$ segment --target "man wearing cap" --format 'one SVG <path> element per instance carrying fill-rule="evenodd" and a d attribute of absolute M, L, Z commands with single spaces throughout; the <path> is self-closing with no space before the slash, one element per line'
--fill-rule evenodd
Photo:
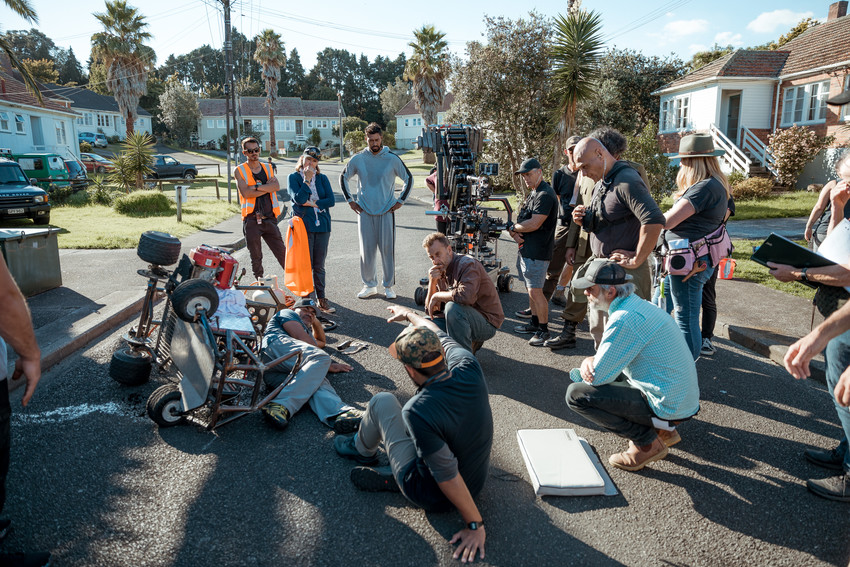
<path fill-rule="evenodd" d="M 516 332 L 533 335 L 528 343 L 533 346 L 541 346 L 550 336 L 548 326 L 548 301 L 543 293 L 547 270 L 553 254 L 554 244 L 554 236 L 558 214 L 558 199 L 550 185 L 545 181 L 539 161 L 533 157 L 524 161 L 515 173 L 521 175 L 529 193 L 517 216 L 517 223 L 508 231 L 519 247 L 517 265 L 518 274 L 525 283 L 529 296 L 529 306 L 531 313 L 531 323 L 515 327 Z"/>
<path fill-rule="evenodd" d="M 651 274 L 647 259 L 654 248 L 665 223 L 665 218 L 638 172 L 626 162 L 617 160 L 600 141 L 594 138 L 583 138 L 574 149 L 574 160 L 583 174 L 596 182 L 590 205 L 577 205 L 572 213 L 574 222 L 590 235 L 590 245 L 594 258 L 609 258 L 618 262 L 632 275 L 637 295 L 648 300 L 651 296 Z M 606 314 L 589 308 L 588 319 L 595 344 L 599 345 Z M 588 267 L 586 262 L 578 271 L 578 276 Z"/>
<path fill-rule="evenodd" d="M 238 190 L 243 222 L 243 232 L 251 261 L 252 271 L 255 278 L 262 278 L 264 274 L 263 264 L 262 241 L 264 240 L 279 263 L 281 270 L 285 270 L 285 259 L 286 249 L 278 225 L 277 219 L 281 215 L 282 207 L 278 199 L 280 187 L 271 166 L 263 163 L 259 160 L 260 144 L 256 138 L 250 137 L 242 140 L 242 149 L 247 161 L 236 168 L 235 176 Z"/>
<path fill-rule="evenodd" d="M 362 412 L 349 405 L 343 403 L 325 376 L 329 373 L 348 372 L 352 368 L 348 364 L 333 362 L 328 354 L 321 349 L 326 345 L 323 326 L 318 319 L 318 307 L 312 298 L 301 298 L 296 301 L 292 309 L 284 309 L 275 314 L 269 322 L 262 339 L 261 358 L 266 363 L 296 351 L 302 351 L 302 365 L 292 381 L 284 387 L 276 397 L 262 408 L 263 415 L 270 424 L 279 429 L 285 429 L 293 415 L 307 403 L 321 421 L 339 433 L 347 433 L 357 429 Z M 264 381 L 271 390 L 277 387 L 288 377 L 297 357 L 293 357 L 264 374 Z"/>
<path fill-rule="evenodd" d="M 405 370 L 416 386 L 418 392 L 402 407 L 395 396 L 387 392 L 378 393 L 370 400 L 356 436 L 337 436 L 334 443 L 337 453 L 365 465 L 375 463 L 379 446 L 383 441 L 390 467 L 358 466 L 351 471 L 351 480 L 360 490 L 375 491 L 383 490 L 400 491 L 412 503 L 429 511 L 458 510 L 466 527 L 453 535 L 451 543 L 460 542 L 453 557 L 464 562 L 474 560 L 477 552 L 484 558 L 485 531 L 483 518 L 473 499 L 481 490 L 488 475 L 493 433 L 493 424 L 487 386 L 480 366 L 474 356 L 428 320 L 403 306 L 391 306 L 392 317 L 387 320 L 410 323 L 390 347 L 390 354 L 403 363 Z"/>
<path fill-rule="evenodd" d="M 356 297 L 364 299 L 377 294 L 377 254 L 379 250 L 382 258 L 384 292 L 387 299 L 395 299 L 397 295 L 392 288 L 394 284 L 394 253 L 395 225 L 394 212 L 403 205 L 411 190 L 413 178 L 401 158 L 382 145 L 382 128 L 376 123 L 370 123 L 365 130 L 367 147 L 351 158 L 339 178 L 341 188 L 346 200 L 358 216 L 361 276 L 364 286 Z M 395 197 L 394 186 L 396 176 L 404 182 L 404 187 L 399 197 Z M 353 196 L 347 183 L 354 176 L 358 178 L 358 190 Z"/>
<path fill-rule="evenodd" d="M 641 470 L 648 463 L 666 458 L 668 447 L 682 440 L 675 428 L 678 423 L 695 415 L 699 409 L 699 393 L 695 363 L 683 335 L 672 318 L 664 311 L 635 295 L 631 275 L 618 263 L 604 259 L 594 259 L 589 265 L 584 276 L 573 281 L 575 289 L 583 289 L 591 308 L 603 310 L 610 314 L 595 356 L 584 359 L 580 367 L 569 372 L 574 383 L 567 388 L 566 401 L 570 408 L 595 423 L 631 441 L 626 451 L 612 455 L 608 460 L 611 465 L 629 471 Z M 622 372 L 628 378 L 624 384 L 612 384 Z"/>
<path fill-rule="evenodd" d="M 429 286 L 425 304 L 427 313 L 433 321 L 462 347 L 475 353 L 485 341 L 493 337 L 504 321 L 504 314 L 497 289 L 481 262 L 470 256 L 455 253 L 448 239 L 444 234 L 438 232 L 427 235 L 422 244 L 433 264 L 429 272 Z"/>

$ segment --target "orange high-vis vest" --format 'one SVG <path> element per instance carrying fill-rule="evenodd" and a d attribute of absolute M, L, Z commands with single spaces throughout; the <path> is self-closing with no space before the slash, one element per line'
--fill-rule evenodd
<path fill-rule="evenodd" d="M 256 197 L 244 197 L 240 191 L 239 196 L 241 207 L 241 213 L 243 220 L 254 211 L 256 199 Z M 243 178 L 248 186 L 252 186 L 257 184 L 257 183 L 247 161 L 236 168 L 241 173 Z M 279 216 L 281 211 L 277 195 L 277 191 L 269 194 L 271 198 L 273 210 L 275 217 Z M 267 180 L 273 178 L 273 172 L 271 166 L 261 162 L 259 162 L 266 174 Z"/>

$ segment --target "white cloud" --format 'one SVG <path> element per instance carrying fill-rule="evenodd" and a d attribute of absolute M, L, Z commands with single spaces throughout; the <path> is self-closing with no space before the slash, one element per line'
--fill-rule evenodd
<path fill-rule="evenodd" d="M 664 25 L 663 31 L 666 35 L 680 37 L 706 32 L 710 23 L 706 20 L 698 19 L 692 20 L 682 20 L 672 21 Z"/>
<path fill-rule="evenodd" d="M 734 47 L 743 46 L 742 35 L 738 33 L 728 32 L 721 32 L 716 34 L 714 40 L 715 43 L 723 47 L 730 45 Z"/>
<path fill-rule="evenodd" d="M 795 12 L 785 9 L 762 13 L 747 25 L 747 29 L 756 33 L 774 33 L 778 30 L 785 32 L 805 18 L 813 17 L 813 12 Z"/>

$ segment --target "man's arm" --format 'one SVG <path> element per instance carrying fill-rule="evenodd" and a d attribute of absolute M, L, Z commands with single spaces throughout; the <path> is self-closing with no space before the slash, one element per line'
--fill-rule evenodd
<path fill-rule="evenodd" d="M 850 301 L 836 311 L 810 333 L 790 346 L 784 358 L 784 364 L 789 373 L 797 379 L 807 378 L 810 374 L 809 361 L 824 349 L 830 340 L 850 329 Z"/>
<path fill-rule="evenodd" d="M 453 535 L 450 541 L 451 545 L 459 541 L 459 545 L 453 555 L 453 559 L 459 559 L 463 562 L 473 562 L 479 550 L 481 559 L 485 557 L 484 547 L 486 536 L 482 517 L 461 475 L 457 474 L 453 479 L 438 483 L 440 489 L 446 497 L 458 510 L 462 517 L 465 524 L 477 521 L 480 525 L 477 530 L 471 530 L 466 527 Z"/>
<path fill-rule="evenodd" d="M 309 344 L 317 347 L 317 345 L 315 338 L 304 330 L 303 325 L 297 321 L 288 321 L 283 324 L 284 331 L 292 338 Z"/>
<path fill-rule="evenodd" d="M 850 286 L 850 264 L 838 264 L 834 265 L 807 269 L 806 276 L 809 281 L 815 283 L 838 287 Z M 770 274 L 780 281 L 787 282 L 802 280 L 802 269 L 796 268 L 792 266 L 768 262 L 767 267 L 769 268 Z"/>
<path fill-rule="evenodd" d="M 626 269 L 633 269 L 638 267 L 643 264 L 657 244 L 659 236 L 665 225 L 661 224 L 645 224 L 640 227 L 638 244 L 634 256 L 630 258 L 623 258 L 618 260 L 618 263 Z"/>
<path fill-rule="evenodd" d="M 441 269 L 437 266 L 432 266 L 429 271 L 429 285 L 425 303 L 426 309 L 426 313 L 433 318 L 438 306 L 443 303 L 453 300 L 449 291 L 439 291 L 440 282 L 444 281 L 445 276 Z"/>
<path fill-rule="evenodd" d="M 830 199 L 832 207 L 828 232 L 831 232 L 844 218 L 844 209 L 846 204 L 850 198 L 850 187 L 847 182 L 842 181 L 833 188 L 830 193 Z"/>
<path fill-rule="evenodd" d="M 615 315 L 610 318 L 600 341 L 600 345 L 588 369 L 591 375 L 592 383 L 597 386 L 606 384 L 614 381 L 642 349 L 644 344 L 644 338 L 635 335 L 628 322 Z"/>
<path fill-rule="evenodd" d="M 813 227 L 815 222 L 819 219 L 829 202 L 831 189 L 836 185 L 836 181 L 832 180 L 824 186 L 819 195 L 818 200 L 813 208 L 807 221 L 804 233 L 804 237 L 806 241 L 811 241 L 813 234 Z"/>
<path fill-rule="evenodd" d="M 237 183 L 237 187 L 241 195 L 245 198 L 255 198 L 270 193 L 277 192 L 280 188 L 277 179 L 273 176 L 271 182 L 264 184 L 260 184 L 249 186 L 243 178 L 241 172 L 237 167 L 235 176 Z"/>
<path fill-rule="evenodd" d="M 27 384 L 21 405 L 26 406 L 29 402 L 41 377 L 40 350 L 36 340 L 29 311 L 26 302 L 17 285 L 11 275 L 1 254 L 0 257 L 0 306 L 0 335 L 14 350 L 19 356 L 11 379 L 16 380 L 24 376 Z M 7 364 L 4 359 L 0 363 Z"/>
<path fill-rule="evenodd" d="M 390 210 L 394 211 L 400 208 L 406 200 L 411 190 L 413 182 L 413 178 L 409 170 L 406 165 L 400 157 L 396 155 L 398 159 L 398 163 L 396 167 L 396 174 L 404 183 L 404 187 L 397 203 L 392 206 Z M 401 169 L 398 166 L 400 163 Z"/>
<path fill-rule="evenodd" d="M 423 317 L 417 313 L 403 306 L 397 305 L 392 305 L 386 308 L 392 313 L 392 316 L 387 319 L 387 322 L 402 322 L 407 321 L 418 327 L 425 327 L 436 333 L 443 333 L 433 322 L 428 319 Z"/>
<path fill-rule="evenodd" d="M 840 406 L 850 406 L 850 366 L 841 375 L 835 387 L 834 394 L 835 399 Z"/>
<path fill-rule="evenodd" d="M 352 210 L 359 214 L 363 211 L 362 207 L 354 200 L 349 190 L 348 181 L 356 172 L 354 168 L 352 168 L 352 162 L 356 158 L 355 154 L 349 161 L 339 178 L 339 183 L 345 199 L 348 203 Z"/>

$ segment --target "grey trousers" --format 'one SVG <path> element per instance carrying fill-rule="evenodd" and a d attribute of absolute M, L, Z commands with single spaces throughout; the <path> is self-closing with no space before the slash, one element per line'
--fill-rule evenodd
<path fill-rule="evenodd" d="M 407 431 L 402 414 L 402 406 L 396 397 L 388 392 L 381 392 L 372 397 L 362 418 L 359 431 L 355 438 L 355 448 L 363 455 L 374 455 L 382 441 L 384 445 L 392 472 L 398 486 L 402 487 L 403 480 L 402 476 L 410 464 L 416 457 L 416 450 L 414 444 Z"/>
<path fill-rule="evenodd" d="M 492 338 L 496 332 L 496 328 L 474 307 L 449 301 L 445 304 L 444 313 L 445 317 L 432 319 L 435 324 L 444 331 L 462 347 L 472 352 L 472 342 L 478 341 L 483 342 Z"/>
<path fill-rule="evenodd" d="M 365 286 L 377 287 L 377 254 L 380 250 L 383 272 L 383 287 L 390 287 L 394 285 L 394 247 L 395 231 L 394 212 L 389 212 L 382 215 L 370 215 L 362 211 L 358 216 L 361 278 Z"/>

